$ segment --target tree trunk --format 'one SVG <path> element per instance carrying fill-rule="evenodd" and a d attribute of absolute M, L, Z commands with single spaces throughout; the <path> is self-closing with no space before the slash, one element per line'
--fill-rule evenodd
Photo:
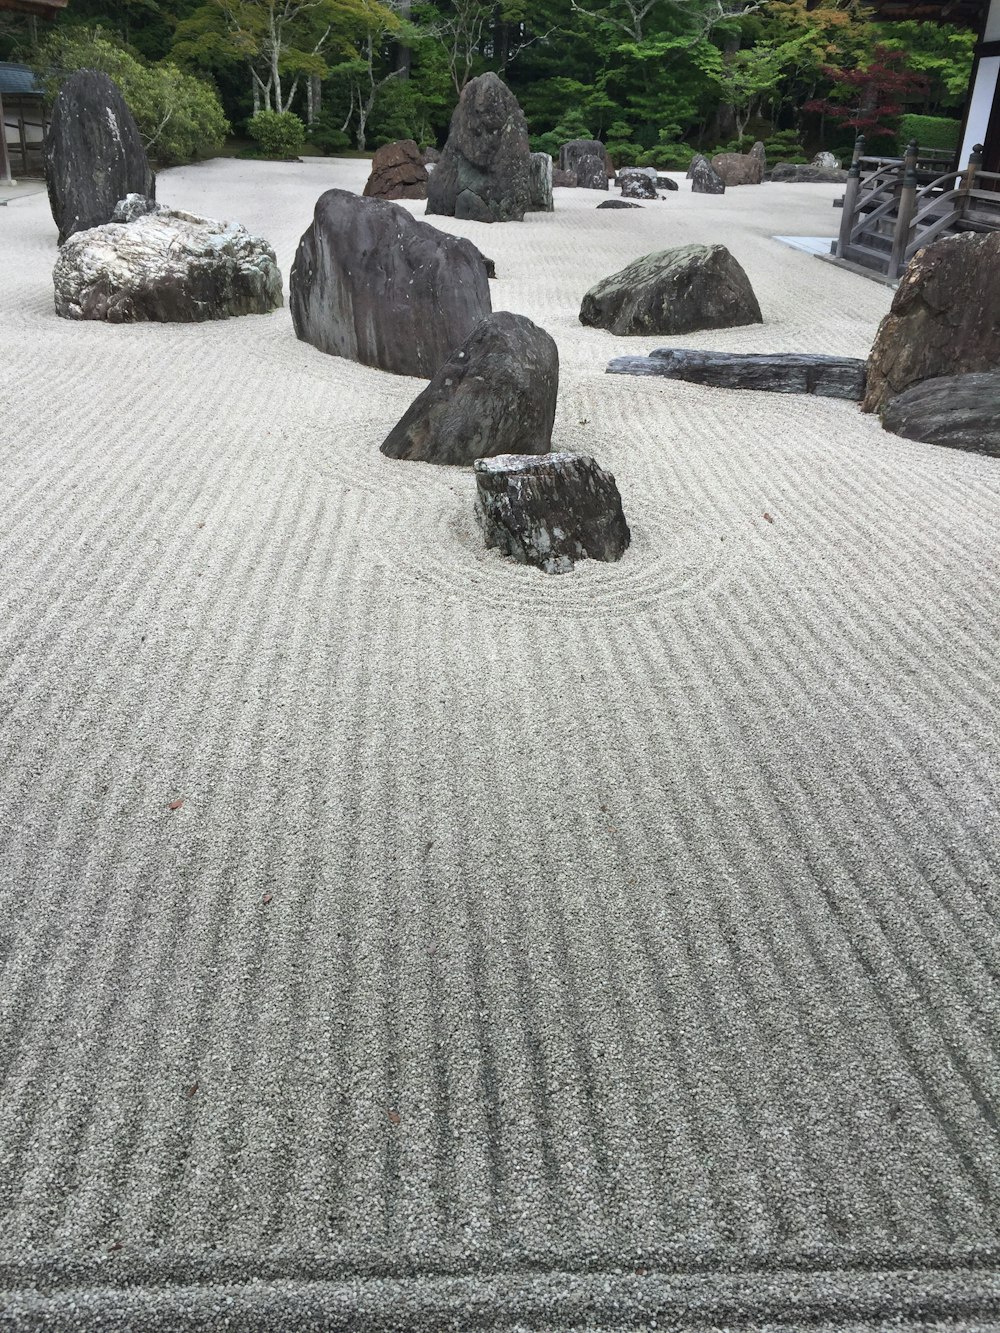
<path fill-rule="evenodd" d="M 403 44 L 397 44 L 395 55 L 394 68 L 399 78 L 409 79 L 412 61 L 412 53 L 411 48 Z M 411 12 L 411 0 L 399 0 L 397 12 L 404 22 L 409 20 Z"/>
<path fill-rule="evenodd" d="M 716 112 L 714 131 L 717 142 L 727 142 L 737 137 L 737 118 L 735 106 L 731 104 L 720 104 Z M 723 49 L 723 59 L 730 59 L 739 52 L 741 44 L 741 33 L 738 31 L 725 38 Z"/>

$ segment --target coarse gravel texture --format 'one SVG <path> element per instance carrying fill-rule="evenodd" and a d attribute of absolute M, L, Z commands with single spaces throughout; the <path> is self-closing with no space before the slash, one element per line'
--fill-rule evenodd
<path fill-rule="evenodd" d="M 835 185 L 769 185 L 698 196 L 682 190 L 637 212 L 595 211 L 591 191 L 556 190 L 556 211 L 502 226 L 434 219 L 495 257 L 494 307 L 529 315 L 558 341 L 562 382 L 552 448 L 590 453 L 616 476 L 634 541 L 622 560 L 551 577 L 485 550 L 473 515 L 474 475 L 384 459 L 378 446 L 422 385 L 322 354 L 294 337 L 288 312 L 190 326 L 73 324 L 53 314 L 54 229 L 44 196 L 18 198 L 0 212 L 0 1072 L 0 1330 L 147 1330 L 992 1329 L 1000 1328 L 998 673 L 1000 464 L 894 437 L 850 403 L 605 375 L 608 360 L 658 345 L 580 326 L 582 293 L 638 255 L 676 244 L 724 242 L 750 275 L 765 324 L 671 339 L 705 349 L 865 355 L 892 293 L 771 239 L 830 231 Z M 226 160 L 162 173 L 158 193 L 170 206 L 239 222 L 274 244 L 284 277 L 323 188 L 363 188 L 367 162 L 250 163 Z"/>

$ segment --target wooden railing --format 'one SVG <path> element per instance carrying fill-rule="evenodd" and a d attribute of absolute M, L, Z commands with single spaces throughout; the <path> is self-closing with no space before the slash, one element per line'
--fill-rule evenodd
<path fill-rule="evenodd" d="M 836 251 L 837 257 L 883 272 L 891 280 L 897 279 L 918 250 L 951 230 L 1000 230 L 1000 174 L 981 170 L 982 146 L 974 148 L 967 167 L 938 174 L 942 155 L 922 152 L 914 141 L 901 159 L 865 157 L 863 136 L 859 135 L 845 190 L 841 226 Z"/>

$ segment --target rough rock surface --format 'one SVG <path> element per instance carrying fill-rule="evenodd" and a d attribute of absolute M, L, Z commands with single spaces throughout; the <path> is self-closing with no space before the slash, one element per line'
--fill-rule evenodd
<path fill-rule="evenodd" d="M 776 183 L 844 183 L 848 177 L 847 171 L 839 168 L 800 164 L 778 163 L 769 174 L 769 179 Z"/>
<path fill-rule="evenodd" d="M 662 348 L 653 350 L 648 357 L 623 357 L 612 360 L 607 367 L 608 373 L 666 377 L 716 387 L 784 393 L 802 393 L 859 401 L 863 397 L 865 384 L 865 363 L 862 359 L 808 354 L 741 354 L 683 349 Z"/>
<path fill-rule="evenodd" d="M 978 234 L 966 233 L 935 242 L 918 252 L 910 263 L 896 291 L 889 312 L 878 329 L 868 363 L 868 386 L 863 409 L 873 411 L 914 383 L 932 378 L 1000 369 L 1000 233 Z"/>
<path fill-rule="evenodd" d="M 719 175 L 708 160 L 704 158 L 699 158 L 692 163 L 691 176 L 691 189 L 693 193 L 721 194 L 725 193 L 726 187 L 725 181 Z"/>
<path fill-rule="evenodd" d="M 641 205 L 624 199 L 616 198 L 611 198 L 601 202 L 597 205 L 597 209 L 636 209 L 641 208 Z"/>
<path fill-rule="evenodd" d="M 747 275 L 725 246 L 694 244 L 644 255 L 619 272 L 602 280 L 587 292 L 581 305 L 580 323 L 605 328 L 617 334 L 685 333 L 704 329 L 733 327 L 762 322 L 761 312 Z"/>
<path fill-rule="evenodd" d="M 428 175 L 420 150 L 414 140 L 401 140 L 380 147 L 374 155 L 370 174 L 363 191 L 364 196 L 387 199 L 426 199 Z"/>
<path fill-rule="evenodd" d="M 553 195 L 553 165 L 551 156 L 543 151 L 529 155 L 529 200 L 528 211 L 552 212 L 554 208 Z"/>
<path fill-rule="evenodd" d="M 882 426 L 893 434 L 920 441 L 1000 457 L 1000 370 L 933 378 L 914 384 L 885 404 L 881 413 Z"/>
<path fill-rule="evenodd" d="M 679 191 L 679 184 L 669 176 L 657 175 L 657 183 L 658 187 L 670 191 Z"/>
<path fill-rule="evenodd" d="M 72 234 L 111 222 L 117 203 L 132 193 L 155 199 L 155 181 L 136 123 L 117 86 L 106 74 L 91 70 L 80 70 L 70 75 L 62 85 L 53 105 L 51 123 L 45 137 L 44 162 L 48 196 L 60 246 Z"/>
<path fill-rule="evenodd" d="M 530 149 L 525 117 L 513 94 L 494 72 L 489 72 L 471 80 L 463 90 L 452 117 L 448 140 L 439 161 L 428 180 L 427 213 L 485 222 L 521 221 L 529 206 L 529 169 Z"/>
<path fill-rule="evenodd" d="M 440 161 L 441 155 L 441 151 L 435 146 L 426 146 L 421 149 L 421 159 L 424 165 L 435 165 Z"/>
<path fill-rule="evenodd" d="M 569 572 L 577 559 L 589 558 L 611 562 L 619 560 L 630 543 L 630 534 L 622 509 L 621 498 L 613 475 L 600 467 L 592 457 L 565 453 L 555 453 L 541 456 L 504 455 L 477 460 L 474 465 L 477 487 L 476 515 L 482 527 L 487 547 L 496 547 L 520 563 L 535 565 L 551 574 Z"/>
<path fill-rule="evenodd" d="M 825 151 L 821 151 L 814 156 L 810 165 L 814 167 L 830 169 L 831 170 L 840 170 L 842 166 L 841 161 L 832 153 Z"/>
<path fill-rule="evenodd" d="M 500 454 L 543 454 L 549 451 L 558 389 L 558 352 L 552 336 L 523 316 L 502 312 L 486 316 L 460 348 L 456 349 L 408 409 L 381 446 L 382 453 L 390 457 L 444 464 L 467 465 L 482 457 Z"/>
<path fill-rule="evenodd" d="M 429 379 L 492 308 L 484 257 L 472 242 L 446 234 L 415 218 L 402 206 L 388 201 L 362 198 L 350 192 L 336 189 L 325 192 L 317 202 L 313 221 L 299 243 L 290 277 L 290 307 L 297 336 L 322 350 L 395 373 Z"/>
<path fill-rule="evenodd" d="M 761 141 L 756 141 L 749 151 L 749 156 L 758 159 L 761 164 L 761 170 L 762 174 L 766 169 L 767 161 L 765 144 Z"/>
<path fill-rule="evenodd" d="M 579 157 L 576 162 L 575 171 L 578 188 L 594 189 L 608 191 L 608 177 L 603 155 L 599 156 L 592 154 Z"/>
<path fill-rule="evenodd" d="M 632 169 L 624 169 L 619 173 L 618 180 L 622 197 L 628 199 L 658 199 L 656 172 L 651 175 L 640 169 Z"/>
<path fill-rule="evenodd" d="M 703 154 L 695 154 L 692 158 L 686 173 L 686 179 L 693 179 L 696 170 L 700 164 L 708 164 L 708 160 Z"/>
<path fill-rule="evenodd" d="M 577 174 L 577 166 L 580 160 L 585 157 L 599 157 L 603 163 L 605 159 L 605 147 L 599 140 L 578 139 L 569 141 L 560 146 L 559 163 L 559 169 L 566 172 Z"/>
<path fill-rule="evenodd" d="M 571 172 L 565 171 L 559 168 L 553 167 L 552 179 L 553 187 L 573 188 L 577 187 L 577 178 L 575 172 Z"/>
<path fill-rule="evenodd" d="M 727 187 L 755 184 L 759 184 L 763 181 L 764 163 L 763 158 L 752 154 L 722 153 L 714 156 L 711 160 L 711 166 Z"/>
<path fill-rule="evenodd" d="M 196 322 L 271 311 L 282 304 L 282 281 L 271 246 L 237 225 L 161 208 L 126 223 L 110 223 L 71 236 L 61 248 L 53 273 L 56 313 L 65 318 L 103 320 L 114 323 L 150 321 Z"/>
<path fill-rule="evenodd" d="M 153 199 L 135 193 L 131 193 L 117 203 L 113 211 L 111 221 L 126 223 L 155 212 L 164 211 L 164 208 Z"/>

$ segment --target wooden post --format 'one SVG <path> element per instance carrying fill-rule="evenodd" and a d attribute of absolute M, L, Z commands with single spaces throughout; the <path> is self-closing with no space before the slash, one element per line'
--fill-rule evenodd
<path fill-rule="evenodd" d="M 915 152 L 911 159 L 908 149 L 900 196 L 887 277 L 894 280 L 898 278 L 906 262 L 906 252 L 910 237 L 910 230 L 915 209 L 917 188 L 916 161 Z"/>
<path fill-rule="evenodd" d="M 839 237 L 836 252 L 839 258 L 846 259 L 854 223 L 860 186 L 860 155 L 856 153 L 848 172 L 848 177 L 845 187 Z"/>
<path fill-rule="evenodd" d="M 971 205 L 971 193 L 974 187 L 975 178 L 982 165 L 984 148 L 982 144 L 978 144 L 973 147 L 966 170 L 961 183 L 961 198 L 959 212 L 961 217 L 965 217 Z"/>
<path fill-rule="evenodd" d="M 856 138 L 852 160 L 852 166 L 859 161 L 864 154 L 865 142 L 865 135 L 859 134 Z"/>
<path fill-rule="evenodd" d="M 13 183 L 10 170 L 10 166 L 6 138 L 6 124 L 2 96 L 0 96 L 0 185 Z"/>

